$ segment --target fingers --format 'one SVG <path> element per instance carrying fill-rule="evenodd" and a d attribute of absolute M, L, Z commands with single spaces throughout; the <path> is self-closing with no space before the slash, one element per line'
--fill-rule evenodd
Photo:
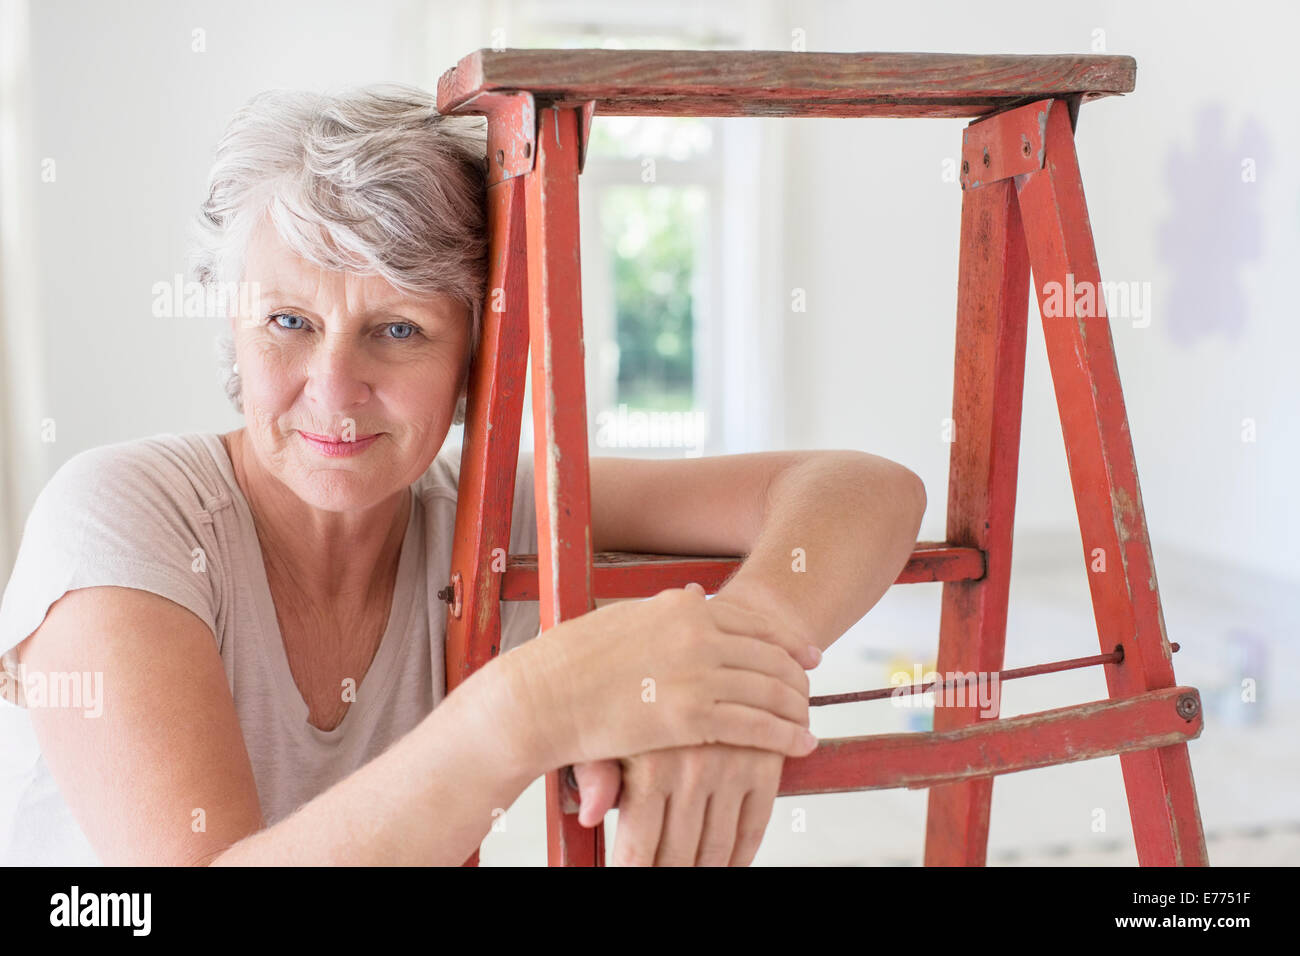
<path fill-rule="evenodd" d="M 775 639 L 773 626 L 769 620 L 756 612 L 719 598 L 708 600 L 708 606 L 717 627 L 728 632 L 755 636 L 770 640 Z"/>
<path fill-rule="evenodd" d="M 732 829 L 736 834 L 736 842 L 730 858 L 730 866 L 749 866 L 755 856 L 770 820 L 779 785 L 775 787 L 765 787 L 752 790 L 745 796 L 739 812 L 739 823 Z"/>
<path fill-rule="evenodd" d="M 738 827 L 745 794 L 724 788 L 708 796 L 702 832 L 700 836 L 696 861 L 696 866 L 727 866 L 734 853 L 734 846 L 738 837 Z"/>
<path fill-rule="evenodd" d="M 632 790 L 625 793 L 619 811 L 613 858 L 613 866 L 653 866 L 664 823 L 666 801 L 664 796 L 651 790 Z"/>
<path fill-rule="evenodd" d="M 791 632 L 775 625 L 760 613 L 718 596 L 707 603 L 717 628 L 728 632 L 758 637 L 781 646 L 805 668 L 812 669 L 820 664 L 822 657 L 820 649 Z M 697 583 L 693 582 L 686 585 L 684 591 L 701 596 L 707 596 L 705 589 Z"/>
<path fill-rule="evenodd" d="M 609 759 L 573 765 L 573 772 L 581 797 L 579 823 L 587 828 L 600 824 L 604 817 L 617 803 L 622 781 L 621 767 L 618 761 Z"/>
<path fill-rule="evenodd" d="M 695 861 L 702 831 L 707 803 L 707 793 L 688 787 L 669 794 L 665 804 L 664 827 L 655 861 L 655 866 L 692 866 Z"/>
<path fill-rule="evenodd" d="M 793 757 L 804 757 L 818 747 L 818 741 L 804 725 L 777 716 L 765 710 L 728 702 L 718 702 L 713 705 L 706 721 L 713 731 L 705 742 L 715 742 L 767 750 Z"/>
<path fill-rule="evenodd" d="M 758 638 L 782 648 L 805 669 L 815 668 L 821 661 L 821 650 L 789 630 L 776 626 L 758 613 L 719 598 L 714 598 L 708 605 L 714 620 L 720 630 Z"/>
<path fill-rule="evenodd" d="M 728 634 L 723 634 L 719 642 L 722 663 L 728 667 L 762 673 L 778 679 L 807 698 L 810 687 L 808 676 L 789 654 L 776 645 L 757 638 Z"/>
<path fill-rule="evenodd" d="M 805 727 L 809 726 L 809 706 L 807 696 L 792 688 L 788 684 L 764 674 L 736 668 L 724 667 L 715 672 L 710 682 L 714 699 L 720 702 L 724 701 L 761 709 L 789 721 L 796 722 Z"/>

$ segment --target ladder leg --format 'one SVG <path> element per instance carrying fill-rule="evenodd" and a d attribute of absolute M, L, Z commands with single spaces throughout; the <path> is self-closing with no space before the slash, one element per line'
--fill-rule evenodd
<path fill-rule="evenodd" d="M 445 649 L 447 694 L 500 651 L 500 603 L 502 560 L 509 552 L 514 487 L 528 352 L 527 279 L 525 253 L 523 179 L 512 178 L 488 188 L 489 279 L 479 344 L 470 375 L 450 575 L 453 594 L 449 602 Z M 477 865 L 477 850 L 467 863 Z"/>
<path fill-rule="evenodd" d="M 538 570 L 541 627 L 546 630 L 562 620 L 582 615 L 593 607 L 588 442 L 579 263 L 579 110 L 571 108 L 539 109 L 535 168 L 526 178 L 526 221 L 537 515 L 539 539 Z M 548 859 L 551 865 L 604 865 L 603 827 L 588 829 L 578 824 L 576 812 L 565 812 L 566 786 L 559 770 L 547 774 Z"/>
<path fill-rule="evenodd" d="M 1042 168 L 1015 178 L 1064 437 L 1100 643 L 1104 652 L 1123 644 L 1123 663 L 1104 665 L 1110 697 L 1128 696 L 1175 685 L 1172 663 L 1164 625 L 1130 433 L 1066 101 L 1046 99 L 1045 160 Z M 1206 865 L 1208 861 L 1186 743 L 1120 755 L 1140 865 Z"/>
<path fill-rule="evenodd" d="M 953 407 L 946 541 L 954 545 L 980 548 L 986 555 L 985 575 L 976 581 L 950 581 L 944 584 L 937 669 L 940 674 L 1000 671 L 1003 663 L 1020 432 L 1028 308 L 1029 264 L 1012 181 L 1002 180 L 963 191 Z M 924 864 L 974 866 L 985 864 L 993 776 L 931 787 L 928 799 Z M 934 730 L 954 730 L 998 715 L 996 695 L 990 708 L 945 706 L 936 698 Z"/>

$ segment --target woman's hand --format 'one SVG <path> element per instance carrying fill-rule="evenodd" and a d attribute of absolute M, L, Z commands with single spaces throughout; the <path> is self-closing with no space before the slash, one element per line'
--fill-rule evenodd
<path fill-rule="evenodd" d="M 564 622 L 498 659 L 504 669 L 518 720 L 524 721 L 525 759 L 547 771 L 568 764 L 667 748 L 713 743 L 755 748 L 802 757 L 815 749 L 817 741 L 808 731 L 808 680 L 803 668 L 812 665 L 814 651 L 774 632 L 760 615 L 735 605 L 709 609 L 701 588 L 667 590 L 647 600 L 616 603 Z"/>
<path fill-rule="evenodd" d="M 783 753 L 721 745 L 709 745 L 656 751 L 624 758 L 576 765 L 573 772 L 583 800 L 578 822 L 587 827 L 601 823 L 605 812 L 617 805 L 619 813 L 613 856 L 614 866 L 749 866 L 756 855 L 773 810 L 785 761 Z"/>
<path fill-rule="evenodd" d="M 588 828 L 600 824 L 608 810 L 618 807 L 619 815 L 613 857 L 614 865 L 705 866 L 749 866 L 758 850 L 777 796 L 786 755 L 769 751 L 718 744 L 670 749 L 574 765 L 573 776 L 581 795 L 579 822 Z M 719 594 L 707 602 L 711 612 L 720 612 L 728 606 L 742 606 L 772 622 L 779 633 L 799 634 L 799 625 L 776 603 L 756 606 L 731 593 Z M 811 667 L 820 661 L 821 654 L 812 655 Z"/>

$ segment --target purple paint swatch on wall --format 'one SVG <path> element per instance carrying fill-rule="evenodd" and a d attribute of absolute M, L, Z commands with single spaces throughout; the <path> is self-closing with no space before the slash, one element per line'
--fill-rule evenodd
<path fill-rule="evenodd" d="M 1170 211 L 1158 233 L 1158 257 L 1170 269 L 1170 284 L 1163 309 L 1164 325 L 1176 345 L 1190 347 L 1200 339 L 1221 333 L 1231 341 L 1245 333 L 1251 301 L 1242 272 L 1242 266 L 1260 257 L 1264 224 L 1258 177 L 1268 175 L 1269 143 L 1263 127 L 1253 116 L 1240 123 L 1235 132 L 1230 131 L 1222 104 L 1212 103 L 1199 107 L 1190 146 L 1174 148 L 1165 161 Z"/>

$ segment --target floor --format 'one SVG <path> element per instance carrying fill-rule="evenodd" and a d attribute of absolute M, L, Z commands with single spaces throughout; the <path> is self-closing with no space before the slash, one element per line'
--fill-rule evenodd
<path fill-rule="evenodd" d="M 1300 631 L 1300 585 L 1270 580 L 1156 547 L 1155 556 L 1168 637 L 1182 646 L 1173 659 L 1179 683 L 1199 688 L 1205 710 L 1203 735 L 1188 744 L 1211 865 L 1300 865 L 1300 737 L 1294 715 L 1300 692 L 1300 650 L 1293 639 Z M 1001 776 L 995 781 L 989 835 L 988 865 L 1137 866 L 1118 756 Z M 893 790 L 778 798 L 756 865 L 921 865 L 927 791 Z M 1076 534 L 1016 540 L 1005 667 L 1097 654 L 1098 644 L 1082 555 Z M 895 586 L 871 613 L 834 645 L 813 675 L 812 692 L 820 695 L 889 685 L 893 671 L 932 666 L 941 584 Z M 545 863 L 544 789 L 540 779 L 507 811 L 503 830 L 489 835 L 480 854 L 484 865 L 541 865 Z M 1003 684 L 1003 715 L 1013 716 L 1106 697 L 1100 668 L 1014 680 Z M 812 728 L 820 737 L 927 730 L 929 710 L 897 707 L 890 700 L 816 708 Z M 606 818 L 607 851 L 612 852 L 618 827 L 616 810 Z M 1255 702 L 1241 699 L 1253 680 Z"/>

